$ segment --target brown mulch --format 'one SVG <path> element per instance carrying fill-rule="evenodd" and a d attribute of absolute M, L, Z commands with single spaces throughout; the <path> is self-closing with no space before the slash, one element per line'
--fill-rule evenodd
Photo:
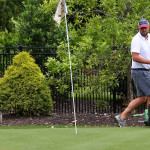
<path fill-rule="evenodd" d="M 21 116 L 17 116 L 14 114 L 3 114 L 3 120 L 1 125 L 0 123 L 0 126 L 19 126 L 38 125 L 61 125 L 70 126 L 74 125 L 74 115 L 72 114 L 53 113 L 52 115 L 48 116 L 39 116 L 29 117 Z M 77 124 L 78 125 L 97 126 L 117 126 L 114 119 L 115 114 L 76 114 Z M 145 124 L 138 121 L 142 121 L 144 120 L 144 116 L 136 117 L 131 116 L 133 115 L 129 115 L 127 119 L 127 123 L 126 126 L 145 126 Z"/>

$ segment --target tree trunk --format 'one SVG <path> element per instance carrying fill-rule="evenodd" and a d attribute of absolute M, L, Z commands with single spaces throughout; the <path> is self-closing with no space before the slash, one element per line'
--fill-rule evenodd
<path fill-rule="evenodd" d="M 127 100 L 129 103 L 132 99 L 133 101 L 133 87 L 132 83 L 131 70 L 131 61 L 128 66 L 127 77 Z"/>

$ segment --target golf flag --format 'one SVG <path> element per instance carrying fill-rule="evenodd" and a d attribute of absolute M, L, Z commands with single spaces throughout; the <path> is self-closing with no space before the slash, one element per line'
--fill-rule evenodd
<path fill-rule="evenodd" d="M 54 20 L 58 25 L 59 26 L 61 21 L 65 16 L 65 14 L 69 14 L 68 13 L 66 5 L 65 0 L 59 0 L 59 1 L 56 11 L 53 21 Z"/>
<path fill-rule="evenodd" d="M 77 123 L 76 116 L 75 107 L 74 94 L 73 81 L 72 74 L 71 59 L 70 49 L 69 42 L 68 28 L 67 24 L 67 20 L 66 16 L 68 13 L 66 5 L 65 0 L 59 0 L 59 1 L 56 11 L 55 15 L 53 20 L 58 24 L 59 27 L 61 21 L 65 16 L 66 26 L 66 31 L 68 46 L 69 59 L 70 67 L 70 72 L 71 80 L 72 90 L 73 102 L 74 114 L 75 130 L 76 136 L 77 134 L 77 128 L 76 121 Z"/>

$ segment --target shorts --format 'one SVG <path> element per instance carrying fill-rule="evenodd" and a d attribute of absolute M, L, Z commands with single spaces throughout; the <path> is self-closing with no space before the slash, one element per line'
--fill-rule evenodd
<path fill-rule="evenodd" d="M 150 72 L 146 70 L 131 70 L 131 73 L 134 83 L 135 86 L 137 91 L 137 97 L 144 96 L 150 96 Z"/>

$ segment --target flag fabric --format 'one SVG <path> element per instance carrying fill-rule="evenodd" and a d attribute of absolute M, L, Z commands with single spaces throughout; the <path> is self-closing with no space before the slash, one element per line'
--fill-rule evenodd
<path fill-rule="evenodd" d="M 61 20 L 65 17 L 65 13 L 68 14 L 67 7 L 65 1 L 66 0 L 59 0 L 59 1 L 56 11 L 55 15 L 53 20 L 58 24 L 59 27 Z"/>

